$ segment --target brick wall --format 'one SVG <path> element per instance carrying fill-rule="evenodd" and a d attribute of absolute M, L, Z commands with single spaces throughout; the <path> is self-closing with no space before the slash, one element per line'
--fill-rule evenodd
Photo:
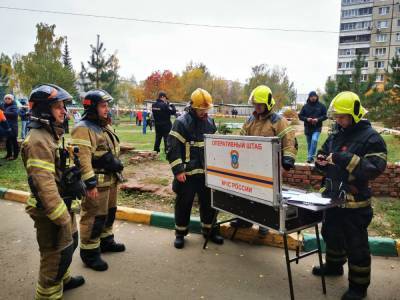
<path fill-rule="evenodd" d="M 372 190 L 374 196 L 383 196 L 400 197 L 400 163 L 392 163 L 387 165 L 387 167 L 384 173 L 374 180 L 370 182 L 370 186 Z M 314 170 L 314 166 L 307 164 L 296 164 L 295 169 L 285 173 L 283 177 L 283 182 L 289 185 L 305 189 L 313 188 L 319 190 L 322 178 L 321 174 Z"/>

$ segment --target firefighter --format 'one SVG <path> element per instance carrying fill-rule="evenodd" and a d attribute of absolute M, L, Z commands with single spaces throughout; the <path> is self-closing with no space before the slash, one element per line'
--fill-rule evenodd
<path fill-rule="evenodd" d="M 318 267 L 314 267 L 312 273 L 316 275 L 321 275 L 322 271 L 328 276 L 343 276 L 343 266 L 348 259 L 349 274 L 348 272 L 349 288 L 341 299 L 362 299 L 366 296 L 368 287 L 370 283 L 371 265 L 371 257 L 368 242 L 368 234 L 367 229 L 373 216 L 371 205 L 371 191 L 367 183 L 381 174 L 386 168 L 387 149 L 384 140 L 371 126 L 369 121 L 362 119 L 367 112 L 361 105 L 360 98 L 353 92 L 342 92 L 333 99 L 328 110 L 328 114 L 336 119 L 335 129 L 323 145 L 317 156 L 316 165 L 325 175 L 324 185 L 322 189 L 322 195 L 334 199 L 340 198 L 344 200 L 344 204 L 340 207 L 328 209 L 322 227 L 322 233 L 326 246 L 326 262 L 323 266 L 323 270 Z"/>
<path fill-rule="evenodd" d="M 254 112 L 244 124 L 239 135 L 272 137 L 276 136 L 281 139 L 282 147 L 282 159 L 281 163 L 283 168 L 287 170 L 293 169 L 297 152 L 297 142 L 295 136 L 295 131 L 289 124 L 285 118 L 272 111 L 275 104 L 271 89 L 264 85 L 260 85 L 253 90 L 249 98 L 249 104 L 254 106 Z M 231 226 L 235 227 L 248 228 L 252 227 L 251 223 L 241 219 L 237 219 L 231 222 Z M 267 231 L 264 227 L 260 227 L 258 232 L 262 235 L 266 235 Z"/>
<path fill-rule="evenodd" d="M 104 90 L 92 90 L 87 92 L 83 100 L 84 112 L 81 120 L 74 128 L 72 132 L 72 144 L 80 147 L 79 155 L 81 162 L 82 177 L 87 188 L 87 193 L 82 202 L 82 207 L 80 223 L 81 240 L 80 249 L 80 256 L 85 265 L 96 271 L 104 271 L 108 269 L 108 265 L 101 257 L 101 253 L 108 252 L 122 252 L 126 250 L 124 244 L 116 243 L 114 239 L 113 228 L 117 206 L 117 184 L 120 180 L 123 167 L 122 163 L 118 158 L 120 150 L 118 138 L 109 124 L 108 114 L 109 110 L 109 103 L 114 99 Z"/>
<path fill-rule="evenodd" d="M 211 194 L 210 189 L 206 187 L 205 183 L 204 160 L 204 134 L 214 134 L 216 131 L 215 121 L 208 116 L 207 111 L 213 107 L 211 95 L 205 90 L 198 88 L 192 93 L 190 104 L 186 113 L 177 118 L 168 137 L 168 145 L 167 158 L 171 166 L 172 171 L 175 177 L 173 181 L 173 189 L 176 194 L 175 213 L 175 232 L 176 238 L 174 244 L 175 248 L 180 249 L 184 247 L 184 236 L 188 234 L 188 228 L 192 206 L 196 193 L 198 196 L 200 207 L 200 217 L 202 225 L 202 232 L 205 238 L 210 231 L 215 211 L 211 206 Z M 213 229 L 210 236 L 210 240 L 217 244 L 223 244 L 223 239 L 219 234 L 219 229 Z"/>
<path fill-rule="evenodd" d="M 80 180 L 80 174 L 78 169 L 67 169 L 66 165 L 68 161 L 68 152 L 61 146 L 64 132 L 62 125 L 66 115 L 65 102 L 72 99 L 70 94 L 58 86 L 47 84 L 34 88 L 30 96 L 29 103 L 32 110 L 31 122 L 29 126 L 30 130 L 22 145 L 22 159 L 28 175 L 28 182 L 34 198 L 29 199 L 26 207 L 26 211 L 34 221 L 40 253 L 40 268 L 35 299 L 62 299 L 63 291 L 81 286 L 85 282 L 82 276 L 71 277 L 69 269 L 74 251 L 78 244 L 78 235 L 75 217 L 71 210 L 71 199 L 82 196 L 84 192 L 81 188 L 83 184 Z M 66 197 L 63 182 L 64 175 L 66 170 L 74 170 L 77 179 L 82 185 L 75 190 L 73 197 Z"/>

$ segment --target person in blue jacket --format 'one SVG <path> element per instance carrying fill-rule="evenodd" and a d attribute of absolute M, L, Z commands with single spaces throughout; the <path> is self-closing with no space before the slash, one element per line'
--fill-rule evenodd
<path fill-rule="evenodd" d="M 19 147 L 17 139 L 18 135 L 18 108 L 16 103 L 14 100 L 14 96 L 10 94 L 6 94 L 4 98 L 4 114 L 7 120 L 8 125 L 11 129 L 7 137 L 6 143 L 7 155 L 3 158 L 9 160 L 14 160 L 18 157 L 19 151 Z"/>

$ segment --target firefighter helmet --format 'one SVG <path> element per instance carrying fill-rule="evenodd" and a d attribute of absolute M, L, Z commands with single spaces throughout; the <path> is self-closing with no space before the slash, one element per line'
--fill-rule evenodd
<path fill-rule="evenodd" d="M 66 91 L 60 87 L 56 85 L 50 84 L 42 84 L 35 87 L 32 91 L 29 98 L 29 106 L 32 112 L 32 116 L 43 119 L 52 120 L 51 105 L 59 101 L 68 102 L 72 101 L 72 96 Z"/>
<path fill-rule="evenodd" d="M 261 86 L 258 86 L 252 91 L 250 96 L 248 102 L 251 105 L 260 104 L 264 104 L 267 106 L 267 110 L 270 112 L 275 104 L 275 101 L 273 97 L 272 98 L 272 93 L 271 89 L 267 86 L 263 85 L 259 85 Z"/>
<path fill-rule="evenodd" d="M 338 114 L 350 114 L 353 118 L 355 123 L 358 123 L 361 119 L 368 111 L 362 106 L 358 95 L 349 91 L 345 91 L 338 94 L 332 101 L 329 107 L 328 112 L 329 116 L 333 117 Z"/>
<path fill-rule="evenodd" d="M 213 103 L 212 97 L 206 90 L 199 88 L 197 88 L 191 95 L 191 99 L 190 104 L 192 108 L 197 109 L 209 109 L 213 107 Z"/>

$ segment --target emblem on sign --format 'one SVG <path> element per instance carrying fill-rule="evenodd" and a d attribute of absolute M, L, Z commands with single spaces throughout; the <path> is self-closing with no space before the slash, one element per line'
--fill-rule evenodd
<path fill-rule="evenodd" d="M 233 150 L 230 152 L 231 160 L 231 166 L 235 169 L 237 169 L 239 166 L 239 152 L 237 150 Z"/>

